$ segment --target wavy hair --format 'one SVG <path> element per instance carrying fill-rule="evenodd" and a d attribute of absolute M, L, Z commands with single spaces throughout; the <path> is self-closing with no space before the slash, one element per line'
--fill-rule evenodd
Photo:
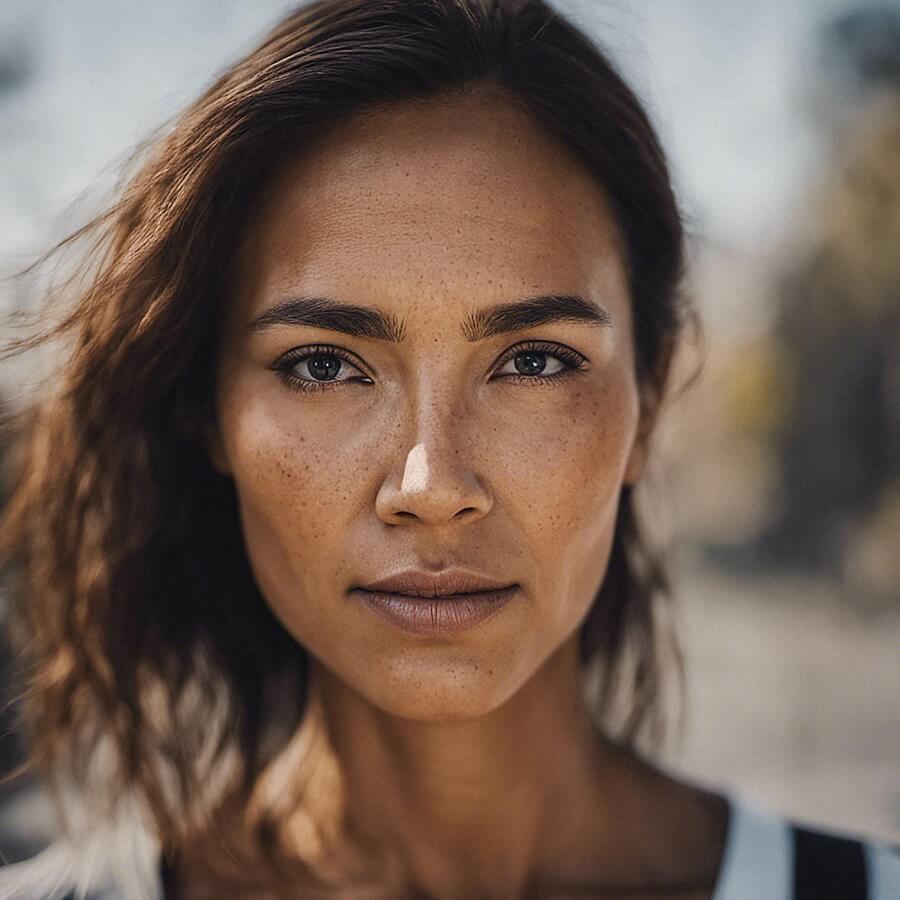
<path fill-rule="evenodd" d="M 58 287 L 64 310 L 50 325 L 8 345 L 9 354 L 58 340 L 64 345 L 47 387 L 10 424 L 17 443 L 9 473 L 11 495 L 0 526 L 0 549 L 10 585 L 12 633 L 24 683 L 20 706 L 33 765 L 55 786 L 103 784 L 99 795 L 111 811 L 125 794 L 140 797 L 164 846 L 177 847 L 209 827 L 226 802 L 255 809 L 251 830 L 264 848 L 276 848 L 281 818 L 314 794 L 322 778 L 308 743 L 292 803 L 259 800 L 259 787 L 309 718 L 308 655 L 273 617 L 253 578 L 242 540 L 234 483 L 211 467 L 203 438 L 214 416 L 215 351 L 222 308 L 229 300 L 232 259 L 246 211 L 286 154 L 295 155 L 324 128 L 368 106 L 440 97 L 486 85 L 500 89 L 577 155 L 606 193 L 622 240 L 633 311 L 636 372 L 643 399 L 658 400 L 666 391 L 672 355 L 691 312 L 679 288 L 685 251 L 683 229 L 663 151 L 643 106 L 599 47 L 541 0 L 318 0 L 291 13 L 255 49 L 229 69 L 145 148 L 114 205 L 60 246 L 85 238 L 92 242 L 78 274 Z M 659 628 L 659 611 L 671 593 L 662 554 L 645 536 L 631 487 L 622 491 L 610 565 L 580 634 L 585 674 L 602 672 L 595 701 L 599 718 L 609 717 L 616 693 L 627 699 L 619 739 L 633 747 L 644 733 L 662 734 L 660 711 L 666 646 L 682 668 L 676 642 Z"/>

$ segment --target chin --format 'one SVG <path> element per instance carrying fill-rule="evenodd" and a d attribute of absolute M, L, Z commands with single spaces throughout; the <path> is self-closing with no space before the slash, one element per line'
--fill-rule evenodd
<path fill-rule="evenodd" d="M 517 690 L 520 682 L 498 664 L 469 659 L 444 660 L 407 658 L 394 661 L 387 671 L 383 671 L 366 684 L 361 692 L 369 702 L 387 714 L 411 720 L 436 723 L 465 720 L 483 716 L 502 706 Z"/>

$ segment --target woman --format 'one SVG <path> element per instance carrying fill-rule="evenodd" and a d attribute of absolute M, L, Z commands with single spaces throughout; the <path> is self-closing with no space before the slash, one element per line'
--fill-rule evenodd
<path fill-rule="evenodd" d="M 0 882 L 29 897 L 104 883 L 85 870 L 103 862 L 115 896 L 219 897 L 622 897 L 687 898 L 888 897 L 899 866 L 886 847 L 802 830 L 660 771 L 637 752 L 640 737 L 659 738 L 665 645 L 658 623 L 668 581 L 639 526 L 633 502 L 688 310 L 678 290 L 684 240 L 663 154 L 641 105 L 595 46 L 538 0 L 325 0 L 300 9 L 209 89 L 152 149 L 115 207 L 92 226 L 97 239 L 74 304 L 48 336 L 68 339 L 69 354 L 33 413 L 2 538 L 17 575 L 16 634 L 28 679 L 23 708 L 36 764 L 62 797 L 90 798 L 96 815 L 69 824 L 69 840 Z M 152 840 L 127 858 L 104 842 L 131 813 Z"/>

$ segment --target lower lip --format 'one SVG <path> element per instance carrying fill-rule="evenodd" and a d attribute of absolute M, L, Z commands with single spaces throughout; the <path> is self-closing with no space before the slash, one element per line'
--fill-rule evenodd
<path fill-rule="evenodd" d="M 458 633 L 474 627 L 495 614 L 514 598 L 519 589 L 517 584 L 503 589 L 433 598 L 409 596 L 402 594 L 355 589 L 351 592 L 356 595 L 367 605 L 399 629 L 411 633 L 429 635 L 442 635 Z"/>

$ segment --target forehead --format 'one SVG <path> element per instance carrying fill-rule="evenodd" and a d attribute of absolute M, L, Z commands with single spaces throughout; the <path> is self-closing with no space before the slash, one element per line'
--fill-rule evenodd
<path fill-rule="evenodd" d="M 624 290 L 618 235 L 601 187 L 576 158 L 525 111 L 498 90 L 480 90 L 453 98 L 375 108 L 346 120 L 286 161 L 265 189 L 241 246 L 240 265 L 244 312 L 251 313 L 273 295 L 314 290 L 389 305 L 408 289 L 473 299 L 507 299 L 544 290 L 601 293 L 609 303 L 609 293 Z"/>

